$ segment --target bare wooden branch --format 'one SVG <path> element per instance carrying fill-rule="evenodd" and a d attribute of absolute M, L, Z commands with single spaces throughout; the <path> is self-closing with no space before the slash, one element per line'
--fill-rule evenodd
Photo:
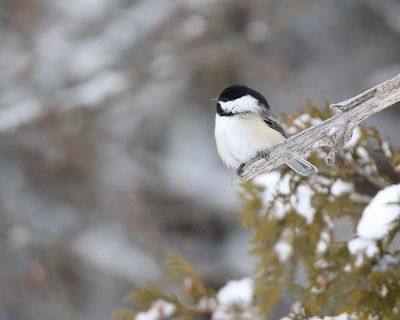
<path fill-rule="evenodd" d="M 255 158 L 249 161 L 243 169 L 242 175 L 234 178 L 233 183 L 235 184 L 249 180 L 260 173 L 269 171 L 279 166 L 284 164 L 297 156 L 301 156 L 309 153 L 319 147 L 324 146 L 330 146 L 331 150 L 326 159 L 327 163 L 333 164 L 336 156 L 350 138 L 355 127 L 361 122 L 373 114 L 379 112 L 388 107 L 400 101 L 400 73 L 398 75 L 350 99 L 334 104 L 330 105 L 331 109 L 335 112 L 335 115 L 319 124 L 313 126 L 289 138 L 284 142 L 271 148 L 268 153 L 268 159 Z"/>

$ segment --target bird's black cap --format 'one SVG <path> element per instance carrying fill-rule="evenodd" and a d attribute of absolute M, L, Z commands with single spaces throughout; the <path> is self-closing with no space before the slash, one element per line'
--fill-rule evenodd
<path fill-rule="evenodd" d="M 267 101 L 263 95 L 257 91 L 246 86 L 242 85 L 235 84 L 228 87 L 223 90 L 220 95 L 218 99 L 220 101 L 221 101 L 225 102 L 234 100 L 242 97 L 247 95 L 251 95 L 252 96 L 262 103 L 265 107 L 269 109 L 269 105 Z"/>

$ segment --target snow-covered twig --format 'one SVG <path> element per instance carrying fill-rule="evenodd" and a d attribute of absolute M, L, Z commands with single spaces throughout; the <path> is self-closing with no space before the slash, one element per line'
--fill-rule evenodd
<path fill-rule="evenodd" d="M 284 142 L 268 150 L 268 159 L 261 159 L 258 157 L 249 161 L 243 169 L 242 175 L 234 178 L 233 183 L 235 184 L 249 180 L 260 173 L 269 171 L 281 165 L 298 156 L 301 156 L 310 152 L 321 146 L 330 146 L 331 150 L 326 159 L 327 163 L 333 164 L 336 156 L 350 138 L 355 127 L 361 122 L 373 114 L 379 112 L 388 107 L 400 101 L 400 74 L 354 97 L 336 104 L 329 105 L 335 113 L 335 115 L 319 124 L 313 126 L 291 137 Z"/>

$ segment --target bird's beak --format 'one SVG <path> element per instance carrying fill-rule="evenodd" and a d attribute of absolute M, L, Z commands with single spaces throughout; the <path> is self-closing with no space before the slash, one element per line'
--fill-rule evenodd
<path fill-rule="evenodd" d="M 213 102 L 218 102 L 218 99 L 217 98 L 213 98 L 209 100 Z"/>

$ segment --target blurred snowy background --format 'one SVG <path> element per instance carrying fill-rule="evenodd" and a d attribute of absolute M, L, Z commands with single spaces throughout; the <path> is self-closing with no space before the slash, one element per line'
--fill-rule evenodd
<path fill-rule="evenodd" d="M 327 100 L 336 103 L 400 72 L 400 2 L 395 0 L 330 1 L 304 0 L 235 1 L 197 0 L 0 0 L 0 320 L 21 319 L 108 319 L 134 285 L 160 278 L 164 248 L 169 244 L 183 250 L 189 242 L 202 273 L 209 282 L 220 285 L 230 277 L 247 274 L 252 270 L 253 261 L 247 257 L 247 236 L 238 225 L 237 210 L 240 203 L 230 182 L 232 173 L 225 169 L 217 158 L 213 137 L 214 104 L 210 102 L 228 83 L 244 83 L 263 92 L 276 112 L 294 112 L 308 98 L 321 105 Z M 393 108 L 369 119 L 398 144 L 399 135 L 399 111 Z"/>

